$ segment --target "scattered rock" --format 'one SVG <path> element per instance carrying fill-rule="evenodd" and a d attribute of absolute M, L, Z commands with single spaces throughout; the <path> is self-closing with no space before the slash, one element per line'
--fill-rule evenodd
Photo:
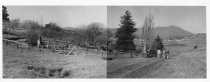
<path fill-rule="evenodd" d="M 57 71 L 60 72 L 64 69 L 62 68 L 58 68 Z"/>
<path fill-rule="evenodd" d="M 33 68 L 33 66 L 29 65 L 31 66 L 27 66 L 28 71 L 29 70 L 32 70 Z"/>
<path fill-rule="evenodd" d="M 31 70 L 27 72 L 30 72 L 31 76 L 30 74 L 30 77 L 35 78 L 62 78 L 66 77 L 70 75 L 70 71 L 64 71 L 62 67 L 58 68 L 48 68 L 41 66 L 37 67 L 31 65 L 27 66 L 27 70 Z"/>
<path fill-rule="evenodd" d="M 64 75 L 60 78 L 62 78 L 66 77 L 70 75 L 70 71 L 64 71 L 63 74 Z"/>

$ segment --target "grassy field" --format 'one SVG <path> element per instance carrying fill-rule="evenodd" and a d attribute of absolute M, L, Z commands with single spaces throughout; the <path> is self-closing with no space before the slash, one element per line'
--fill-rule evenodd
<path fill-rule="evenodd" d="M 47 49 L 40 49 L 36 48 L 28 49 L 20 49 L 22 48 L 17 49 L 15 44 L 11 43 L 7 45 L 3 42 L 3 77 L 6 78 L 108 78 L 166 78 L 206 78 L 206 41 L 205 37 L 197 36 L 199 37 L 191 37 L 190 39 L 176 42 L 177 44 L 174 44 L 175 42 L 167 42 L 172 44 L 165 47 L 170 51 L 169 59 L 148 58 L 142 57 L 139 53 L 139 57 L 130 57 L 130 54 L 119 54 L 119 57 L 113 60 L 105 60 L 101 53 L 93 50 L 88 51 L 88 55 L 83 49 L 77 49 L 73 52 L 76 54 L 72 55 L 60 54 L 56 52 L 52 52 Z M 198 49 L 193 49 L 196 43 L 198 43 Z"/>
<path fill-rule="evenodd" d="M 189 51 L 182 52 L 174 57 L 150 64 L 136 70 L 125 76 L 123 77 L 130 78 L 206 78 L 206 53 L 204 48 L 200 48 L 200 49 Z"/>
<path fill-rule="evenodd" d="M 204 36 L 195 37 L 193 36 L 186 40 L 174 42 L 175 41 L 167 42 L 168 43 L 172 45 L 168 45 L 167 44 L 166 49 L 170 50 L 169 59 L 148 58 L 141 57 L 131 58 L 128 57 L 124 58 L 126 56 L 122 55 L 120 55 L 124 57 L 122 57 L 112 61 L 108 61 L 107 64 L 107 77 L 110 78 L 206 78 L 206 40 Z M 193 49 L 193 48 L 198 42 L 198 49 Z"/>
<path fill-rule="evenodd" d="M 106 78 L 106 61 L 101 58 L 102 56 L 101 54 L 97 54 L 93 51 L 88 52 L 87 56 L 84 50 L 75 50 L 74 53 L 79 53 L 79 56 L 78 54 L 72 55 L 68 55 L 64 54 L 54 53 L 46 49 L 41 49 L 34 48 L 29 50 L 27 49 L 17 49 L 15 45 L 11 43 L 12 44 L 7 45 L 3 44 L 3 77 L 6 78 Z"/>

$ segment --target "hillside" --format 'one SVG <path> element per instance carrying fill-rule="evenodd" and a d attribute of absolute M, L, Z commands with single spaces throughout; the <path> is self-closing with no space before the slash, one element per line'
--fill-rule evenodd
<path fill-rule="evenodd" d="M 155 34 L 160 36 L 161 38 L 166 39 L 170 39 L 183 38 L 183 37 L 193 35 L 193 33 L 187 31 L 179 27 L 175 26 L 171 26 L 173 25 L 166 27 L 158 27 L 154 28 L 154 30 Z M 136 33 L 134 34 L 138 36 L 141 34 L 141 28 L 140 27 Z"/>
<path fill-rule="evenodd" d="M 154 28 L 154 30 L 155 34 L 160 36 L 161 38 L 166 39 L 177 39 L 182 38 L 186 36 L 194 35 L 194 34 L 181 28 L 181 27 L 170 25 L 172 26 L 164 27 L 158 27 Z M 136 36 L 140 36 L 141 34 L 141 28 L 138 28 L 138 30 L 135 34 Z M 117 30 L 117 28 L 107 28 L 113 33 L 115 33 Z"/>
<path fill-rule="evenodd" d="M 189 36 L 194 34 L 192 33 L 187 31 L 179 27 L 175 26 L 170 26 L 166 27 L 156 27 L 154 32 L 155 32 L 156 35 L 160 35 L 162 38 L 166 39 L 167 37 L 167 39 L 182 38 L 184 36 Z"/>

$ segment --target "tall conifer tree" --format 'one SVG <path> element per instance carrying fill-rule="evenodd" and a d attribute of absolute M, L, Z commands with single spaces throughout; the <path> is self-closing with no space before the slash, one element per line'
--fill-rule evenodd
<path fill-rule="evenodd" d="M 134 42 L 133 41 L 134 37 L 133 33 L 138 29 L 134 28 L 135 24 L 135 22 L 133 21 L 131 13 L 128 11 L 127 12 L 126 10 L 125 15 L 121 16 L 121 21 L 120 19 L 121 25 L 120 23 L 120 28 L 117 29 L 116 38 L 117 36 L 116 47 L 114 47 L 118 50 L 122 50 L 125 51 L 130 50 L 134 50 L 135 48 Z"/>

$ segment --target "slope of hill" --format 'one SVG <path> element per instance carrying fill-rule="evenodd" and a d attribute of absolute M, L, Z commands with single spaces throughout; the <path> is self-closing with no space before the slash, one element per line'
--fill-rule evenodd
<path fill-rule="evenodd" d="M 175 26 L 170 26 L 166 27 L 157 27 L 153 30 L 156 30 L 154 31 L 156 35 L 158 35 L 163 38 L 166 39 L 170 39 L 181 38 L 185 36 L 189 36 L 194 34 L 192 33 L 187 31 L 179 27 Z"/>
<path fill-rule="evenodd" d="M 192 33 L 187 31 L 179 27 L 175 26 L 171 26 L 173 25 L 166 27 L 158 27 L 154 28 L 154 31 L 155 35 L 159 35 L 161 38 L 166 39 L 177 39 L 182 38 L 186 36 L 190 36 L 194 34 Z M 141 34 L 141 30 L 143 29 L 139 28 L 137 32 L 136 31 L 135 35 L 140 36 Z"/>

